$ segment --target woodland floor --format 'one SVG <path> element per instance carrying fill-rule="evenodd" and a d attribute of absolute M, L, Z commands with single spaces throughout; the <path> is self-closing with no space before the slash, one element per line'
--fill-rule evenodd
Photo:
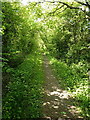
<path fill-rule="evenodd" d="M 76 106 L 75 104 L 77 104 L 75 101 L 75 100 L 71 94 L 65 90 L 64 89 L 62 86 L 61 87 L 59 82 L 54 75 L 54 72 L 51 67 L 49 63 L 49 61 L 45 55 L 44 57 L 44 62 L 43 64 L 45 76 L 43 77 L 45 77 L 44 88 L 43 106 L 43 113 L 45 118 L 51 118 L 53 120 L 57 118 L 83 118 L 80 115 L 80 111 Z"/>

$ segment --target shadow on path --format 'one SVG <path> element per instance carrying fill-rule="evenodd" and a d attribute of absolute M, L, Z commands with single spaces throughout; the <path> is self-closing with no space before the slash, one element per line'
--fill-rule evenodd
<path fill-rule="evenodd" d="M 49 117 L 54 119 L 55 117 L 55 119 L 60 117 L 61 118 L 83 118 L 80 115 L 80 111 L 74 104 L 75 101 L 71 94 L 61 88 L 60 89 L 60 85 L 58 81 L 53 74 L 53 70 L 52 72 L 50 65 L 49 66 L 49 62 L 46 56 L 44 56 L 44 62 L 43 64 L 45 76 L 44 89 L 43 107 L 43 113 L 45 118 Z"/>

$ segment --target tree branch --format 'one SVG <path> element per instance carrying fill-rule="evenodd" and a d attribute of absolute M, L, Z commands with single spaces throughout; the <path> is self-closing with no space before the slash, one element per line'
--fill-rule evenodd
<path fill-rule="evenodd" d="M 81 2 L 77 0 L 75 0 L 76 2 L 82 5 L 86 6 L 90 8 L 90 4 L 86 1 L 88 0 L 85 0 L 86 3 Z"/>
<path fill-rule="evenodd" d="M 75 0 L 76 2 L 82 5 L 83 5 L 87 6 L 88 5 L 84 3 L 77 0 Z"/>
<path fill-rule="evenodd" d="M 57 13 L 56 15 L 57 15 L 63 12 L 68 8 L 66 7 L 65 9 L 60 12 Z"/>
<path fill-rule="evenodd" d="M 49 13 L 49 14 L 53 14 L 57 11 L 63 7 L 65 6 L 63 5 L 61 6 L 55 9 L 57 10 L 54 11 Z"/>
<path fill-rule="evenodd" d="M 42 2 L 36 2 L 37 4 L 40 3 L 50 2 L 51 3 L 59 3 L 64 4 L 61 6 L 65 6 L 70 9 L 77 9 L 83 11 L 89 18 L 90 16 L 87 11 L 82 9 L 83 8 L 77 7 L 72 6 L 65 2 L 59 1 L 60 0 L 56 1 L 58 0 L 50 1 L 43 0 Z M 81 5 L 87 6 L 90 10 L 90 6 L 89 2 L 86 1 L 88 0 L 84 0 L 87 2 L 85 3 L 78 1 L 80 0 L 75 0 L 75 2 L 79 3 Z M 57 8 L 54 12 L 51 13 L 54 13 L 61 8 Z"/>
<path fill-rule="evenodd" d="M 54 3 L 58 2 L 56 3 L 60 3 L 66 6 L 71 9 L 76 9 L 83 10 L 81 8 L 77 7 L 70 6 L 70 5 L 64 2 L 60 1 L 43 1 L 41 2 L 36 2 L 38 3 L 42 3 L 47 2 Z"/>

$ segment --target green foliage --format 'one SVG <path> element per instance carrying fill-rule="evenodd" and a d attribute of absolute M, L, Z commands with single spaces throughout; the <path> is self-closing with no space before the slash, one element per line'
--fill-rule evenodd
<path fill-rule="evenodd" d="M 42 101 L 41 102 L 42 92 L 43 75 L 42 70 L 42 59 L 40 55 L 34 54 L 36 55 L 28 55 L 28 56 L 25 60 L 16 70 L 12 71 L 12 75 L 11 80 L 7 86 L 8 90 L 8 92 L 4 98 L 3 99 L 3 118 L 6 119 L 6 118 L 9 119 L 30 118 L 37 118 L 41 116 L 42 115 L 41 111 L 41 107 Z"/>
<path fill-rule="evenodd" d="M 79 104 L 81 108 L 83 111 L 83 113 L 82 113 L 84 117 L 90 117 L 89 114 L 88 105 L 89 107 L 89 101 L 90 103 L 88 96 L 89 92 L 88 89 L 89 91 L 88 84 L 87 68 L 87 66 L 85 64 L 81 63 L 80 63 L 76 65 L 77 64 L 73 64 L 70 66 L 68 66 L 65 62 L 59 61 L 56 59 L 51 57 L 50 60 L 50 64 L 52 64 L 52 66 L 55 71 L 55 73 L 58 79 L 59 79 L 59 83 L 65 88 L 63 89 L 69 90 L 74 96 L 75 98 L 76 96 L 77 101 L 81 102 Z"/>
<path fill-rule="evenodd" d="M 65 89 L 69 90 L 76 98 L 79 103 L 80 106 L 83 111 L 83 113 L 82 113 L 84 117 L 90 117 L 88 111 L 89 102 L 88 95 L 89 94 L 88 89 L 88 76 L 87 74 L 90 68 L 90 64 L 89 61 L 90 57 L 90 53 L 89 37 L 90 36 L 89 33 L 89 20 L 86 15 L 81 11 L 74 9 L 66 9 L 63 7 L 60 9 L 58 9 L 60 5 L 59 4 L 56 6 L 54 6 L 51 12 L 51 14 L 46 14 L 46 18 L 48 15 L 48 20 L 42 25 L 43 29 L 42 32 L 41 37 L 44 42 L 47 49 L 47 53 L 48 51 L 51 57 L 51 63 L 56 73 L 57 79 L 59 78 L 59 81 Z M 74 3 L 75 6 L 79 6 L 79 4 Z M 74 4 L 70 5 L 71 6 Z"/>
<path fill-rule="evenodd" d="M 40 5 L 39 7 L 38 5 L 36 10 L 34 9 L 33 4 L 28 5 L 27 9 L 26 7 L 21 5 L 20 2 L 3 2 L 2 5 L 2 20 L 3 46 L 3 65 L 3 75 L 4 75 L 3 79 L 3 83 L 4 87 L 3 86 L 4 91 L 3 96 L 3 118 L 6 119 L 17 119 L 22 118 L 20 119 L 27 118 L 37 118 L 41 116 L 41 106 L 42 100 L 41 102 L 42 92 L 42 84 L 43 80 L 42 65 L 42 59 L 40 55 L 38 56 L 36 52 L 34 51 L 37 51 L 39 47 L 38 42 L 38 33 L 37 31 L 39 30 L 38 25 L 36 21 L 40 15 Z M 33 54 L 27 57 L 25 57 L 29 54 Z"/>
<path fill-rule="evenodd" d="M 23 61 L 22 56 L 25 54 L 28 54 L 35 50 L 38 46 L 38 44 L 36 40 L 37 34 L 36 35 L 37 29 L 37 24 L 34 19 L 35 19 L 34 15 L 29 11 L 31 9 L 29 8 L 26 9 L 23 5 L 22 7 L 19 2 L 3 2 L 2 5 L 2 19 L 3 40 L 2 38 L 3 44 L 3 58 L 5 58 L 9 60 L 9 62 L 8 62 L 10 66 L 16 66 L 22 62 Z M 12 60 L 14 64 L 15 60 L 17 64 L 13 65 L 12 64 Z M 17 51 L 19 51 L 19 53 L 17 56 Z M 22 60 L 20 60 L 20 56 L 21 58 Z"/>
<path fill-rule="evenodd" d="M 46 55 L 50 54 L 53 58 L 51 62 L 56 72 L 57 77 L 61 80 L 64 87 L 72 92 L 76 98 L 80 103 L 81 107 L 84 112 L 83 113 L 84 116 L 89 116 L 88 111 L 88 78 L 87 73 L 90 68 L 90 62 L 89 64 L 90 56 L 89 30 L 90 24 L 88 17 L 85 13 L 77 9 L 69 9 L 64 6 L 60 9 L 60 4 L 56 4 L 54 5 L 47 2 L 45 7 L 43 6 L 46 4 L 38 4 L 34 2 L 31 3 L 26 6 L 22 6 L 20 2 L 2 2 L 2 13 L 0 10 L 0 15 L 2 18 L 2 29 L 0 25 L 0 32 L 3 36 L 3 50 L 2 48 L 3 55 L 3 59 L 2 57 L 3 62 L 2 67 L 3 65 L 3 72 L 5 76 L 3 78 L 3 82 L 8 91 L 4 93 L 3 106 L 3 118 L 13 119 L 14 118 L 37 118 L 41 116 L 40 111 L 41 113 L 40 106 L 41 105 L 42 83 L 43 75 L 41 66 L 42 64 L 42 59 L 36 51 L 38 50 L 45 53 Z M 76 3 L 69 3 L 69 5 L 78 7 L 80 5 Z M 27 55 L 31 53 L 33 55 Z"/>
<path fill-rule="evenodd" d="M 50 53 L 50 54 L 58 59 L 62 59 L 60 60 L 64 61 L 70 65 L 73 63 L 79 64 L 77 63 L 80 62 L 84 61 L 89 64 L 90 55 L 89 48 L 89 23 L 88 25 L 89 21 L 90 20 L 86 19 L 86 15 L 81 12 L 81 11 L 73 9 L 74 10 L 67 9 L 62 12 L 62 11 L 64 8 L 60 9 L 55 13 L 60 12 L 62 13 L 58 14 L 54 15 L 56 16 L 52 16 L 52 14 L 50 14 L 49 19 L 45 22 L 44 26 L 42 25 L 44 27 L 44 31 L 46 31 L 43 36 L 46 36 L 44 37 L 41 36 L 47 48 L 47 49 Z M 54 12 L 56 9 L 57 8 L 54 8 Z M 75 3 L 77 7 L 78 4 Z"/>

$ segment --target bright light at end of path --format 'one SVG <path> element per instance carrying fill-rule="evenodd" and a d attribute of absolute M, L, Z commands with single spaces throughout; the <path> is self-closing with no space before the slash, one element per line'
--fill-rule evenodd
<path fill-rule="evenodd" d="M 23 0 L 20 2 L 24 5 L 28 5 L 29 2 L 43 2 L 44 0 Z M 64 2 L 73 2 L 75 0 L 64 0 Z M 54 1 L 52 0 L 51 0 L 49 1 Z M 49 0 L 46 0 L 47 1 Z"/>
<path fill-rule="evenodd" d="M 20 2 L 24 5 L 28 5 L 28 0 L 23 0 Z"/>
<path fill-rule="evenodd" d="M 44 2 L 44 0 L 23 0 L 21 1 L 22 5 L 26 6 L 27 5 L 28 5 L 29 2 Z M 63 0 L 63 2 L 73 2 L 75 0 Z M 45 0 L 48 1 L 55 1 L 53 0 Z M 84 0 L 82 0 L 82 1 L 83 1 Z"/>
<path fill-rule="evenodd" d="M 28 5 L 29 2 L 39 2 L 41 0 L 23 0 L 20 2 L 24 5 Z"/>

